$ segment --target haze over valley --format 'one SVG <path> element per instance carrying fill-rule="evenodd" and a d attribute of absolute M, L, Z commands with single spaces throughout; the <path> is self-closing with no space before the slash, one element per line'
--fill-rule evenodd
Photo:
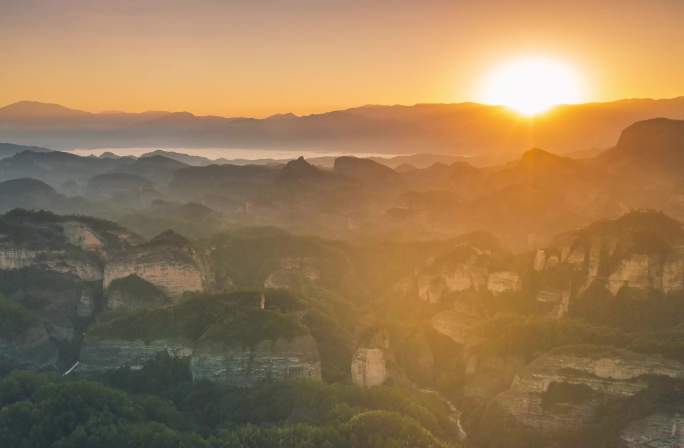
<path fill-rule="evenodd" d="M 591 2 L 485 1 L 474 3 L 440 1 L 317 2 L 308 0 L 215 2 L 66 0 L 45 2 L 0 0 L 1 55 L 0 105 L 0 448 L 684 448 L 684 110 L 682 4 L 668 1 Z"/>

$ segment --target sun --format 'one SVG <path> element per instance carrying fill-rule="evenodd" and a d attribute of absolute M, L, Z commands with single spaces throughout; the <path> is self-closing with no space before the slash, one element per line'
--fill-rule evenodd
<path fill-rule="evenodd" d="M 524 115 L 531 116 L 544 112 L 557 105 L 581 102 L 583 97 L 579 74 L 570 65 L 558 60 L 540 57 L 528 57 L 507 62 L 495 68 L 484 80 L 482 92 L 482 101 L 487 104 L 502 105 L 514 110 Z"/>

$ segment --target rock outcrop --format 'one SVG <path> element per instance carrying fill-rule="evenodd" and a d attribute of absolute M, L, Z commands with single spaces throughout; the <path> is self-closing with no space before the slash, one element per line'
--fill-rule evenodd
<path fill-rule="evenodd" d="M 131 305 L 126 313 L 107 312 L 87 331 L 82 344 L 79 371 L 86 373 L 122 368 L 139 368 L 159 355 L 165 353 L 174 358 L 188 358 L 192 378 L 197 381 L 206 379 L 236 386 L 250 386 L 261 381 L 301 378 L 321 379 L 321 361 L 316 340 L 302 322 L 302 315 L 291 302 L 296 300 L 279 291 L 267 292 L 238 292 L 189 298 L 179 303 L 160 307 L 141 306 L 136 310 Z"/>
<path fill-rule="evenodd" d="M 105 289 L 115 280 L 134 275 L 157 287 L 170 297 L 177 299 L 186 291 L 203 291 L 207 279 L 201 258 L 188 241 L 171 231 L 167 231 L 144 244 L 133 247 L 124 253 L 112 258 L 105 266 L 103 285 Z"/>
<path fill-rule="evenodd" d="M 351 365 L 351 370 L 352 382 L 356 385 L 364 387 L 377 386 L 382 385 L 387 379 L 388 375 L 384 351 L 380 348 L 359 348 L 354 354 Z"/>
<path fill-rule="evenodd" d="M 192 342 L 180 339 L 133 340 L 113 339 L 87 335 L 82 342 L 79 361 L 78 372 L 88 374 L 123 368 L 129 368 L 133 370 L 141 369 L 144 365 L 152 360 L 160 354 L 165 353 L 174 358 L 188 358 L 193 354 Z"/>
<path fill-rule="evenodd" d="M 540 303 L 550 304 L 551 313 L 560 317 L 567 311 L 574 298 L 591 288 L 603 288 L 609 295 L 616 296 L 624 289 L 670 295 L 684 293 L 684 231 L 679 223 L 659 213 L 646 211 L 630 213 L 616 220 L 599 222 L 578 231 L 560 236 L 547 248 L 537 250 L 531 265 L 537 280 L 537 289 L 534 293 Z"/>
<path fill-rule="evenodd" d="M 264 340 L 252 346 L 244 346 L 234 341 L 219 341 L 207 340 L 199 341 L 192 355 L 190 366 L 194 381 L 205 380 L 210 380 L 235 386 L 251 386 L 262 381 L 273 381 L 300 378 L 321 379 L 321 364 L 316 342 L 310 335 L 302 335 L 291 338 L 280 338 L 273 340 Z"/>
<path fill-rule="evenodd" d="M 418 296 L 421 300 L 431 303 L 438 303 L 451 294 L 470 291 L 493 294 L 495 295 L 519 290 L 522 285 L 520 274 L 511 269 L 510 264 L 504 261 L 505 256 L 470 244 L 465 244 L 447 254 L 432 260 L 415 274 L 415 282 Z"/>
<path fill-rule="evenodd" d="M 105 291 L 106 307 L 112 310 L 121 309 L 132 310 L 146 308 L 153 308 L 170 304 L 169 298 L 158 288 L 134 274 L 127 277 L 117 279 L 113 281 Z"/>
<path fill-rule="evenodd" d="M 662 412 L 658 412 L 641 419 L 632 422 L 620 432 L 620 437 L 626 448 L 680 448 L 684 447 L 684 409 L 680 409 L 676 411 Z"/>
<path fill-rule="evenodd" d="M 157 279 L 165 277 L 165 266 L 177 262 L 179 250 L 188 258 L 194 253 L 190 247 L 178 245 L 176 241 L 153 241 L 141 246 L 139 237 L 113 223 L 92 218 L 77 216 L 61 216 L 46 212 L 34 212 L 15 210 L 0 217 L 0 291 L 10 301 L 24 308 L 34 321 L 34 325 L 30 331 L 11 340 L 2 340 L 2 357 L 15 364 L 42 367 L 63 365 L 75 361 L 82 332 L 104 303 L 102 285 L 110 286 L 114 273 L 121 271 L 119 261 L 132 255 L 148 256 L 143 272 L 157 272 Z M 131 294 L 118 286 L 109 290 L 110 306 L 131 308 L 164 305 L 167 301 L 163 293 L 137 295 L 141 288 Z M 202 284 L 193 272 L 177 280 L 178 288 L 199 290 Z M 166 286 L 174 282 L 172 275 L 160 282 Z M 181 248 L 168 248 L 175 245 Z"/>
<path fill-rule="evenodd" d="M 684 365 L 676 361 L 668 360 L 660 356 L 639 354 L 623 350 L 592 346 L 571 346 L 557 349 L 539 357 L 516 376 L 511 387 L 496 398 L 496 403 L 518 422 L 544 433 L 570 432 L 578 429 L 590 421 L 599 405 L 611 399 L 629 397 L 648 387 L 648 376 L 661 376 L 679 379 L 684 378 Z"/>

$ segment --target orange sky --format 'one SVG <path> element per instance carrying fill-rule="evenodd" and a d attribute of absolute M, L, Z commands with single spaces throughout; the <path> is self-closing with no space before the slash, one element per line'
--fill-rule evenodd
<path fill-rule="evenodd" d="M 365 104 L 411 104 L 421 102 L 457 102 L 478 99 L 480 80 L 496 63 L 522 55 L 543 55 L 567 61 L 583 74 L 589 89 L 587 98 L 598 101 L 630 97 L 672 97 L 684 94 L 684 2 L 679 0 L 625 0 L 554 2 L 538 0 L 461 1 L 431 0 L 231 0 L 117 0 L 0 0 L 0 105 L 26 99 L 58 103 L 86 110 L 187 110 L 200 114 L 263 116 L 280 112 L 311 113 Z"/>

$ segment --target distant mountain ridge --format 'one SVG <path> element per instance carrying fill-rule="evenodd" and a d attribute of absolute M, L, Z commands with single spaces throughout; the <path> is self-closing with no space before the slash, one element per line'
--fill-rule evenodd
<path fill-rule="evenodd" d="M 40 153 L 53 151 L 50 149 L 41 147 L 33 146 L 19 145 L 8 143 L 0 143 L 0 159 L 3 158 L 14 156 L 14 155 L 25 151 L 40 152 Z"/>
<path fill-rule="evenodd" d="M 529 149 L 510 162 L 478 167 L 453 157 L 419 168 L 416 164 L 395 169 L 372 158 L 340 156 L 324 167 L 304 158 L 259 165 L 220 164 L 191 159 L 184 163 L 172 157 L 183 158 L 181 153 L 151 152 L 139 158 L 84 157 L 64 152 L 23 152 L 0 160 L 0 181 L 21 178 L 32 178 L 45 183 L 67 197 L 83 196 L 87 200 L 100 201 L 101 213 L 121 213 L 127 210 L 144 210 L 156 201 L 179 204 L 194 203 L 223 214 L 228 222 L 278 226 L 302 233 L 317 232 L 339 239 L 394 236 L 409 238 L 446 237 L 478 230 L 489 231 L 508 243 L 525 245 L 545 240 L 555 233 L 572 229 L 598 219 L 612 218 L 631 210 L 647 208 L 664 211 L 677 219 L 684 219 L 684 120 L 650 119 L 627 126 L 611 149 L 595 157 L 572 158 L 541 148 Z M 39 201 L 43 190 L 25 180 L 17 184 L 3 184 L 0 193 L 6 190 L 3 201 L 11 206 L 54 208 L 52 201 Z M 76 211 L 83 204 L 57 201 L 60 210 Z M 18 203 L 15 199 L 18 184 L 32 193 Z M 424 159 L 394 158 L 395 163 L 433 161 L 436 155 Z"/>
<path fill-rule="evenodd" d="M 560 154 L 611 147 L 623 129 L 635 122 L 660 117 L 684 120 L 684 97 L 663 100 L 641 99 L 559 106 L 546 114 L 533 118 L 524 118 L 503 107 L 470 103 L 448 104 L 419 104 L 411 106 L 384 106 L 372 105 L 303 116 L 288 114 L 277 115 L 262 119 L 237 117 L 198 116 L 188 112 L 154 112 L 134 113 L 114 112 L 92 113 L 67 108 L 59 105 L 34 102 L 20 102 L 0 108 L 0 140 L 65 149 L 92 147 L 193 147 L 277 149 L 281 148 L 312 149 L 350 153 L 365 152 L 396 154 L 426 152 L 441 154 L 481 156 L 498 156 L 502 159 L 512 159 L 530 147 L 541 147 Z"/>

